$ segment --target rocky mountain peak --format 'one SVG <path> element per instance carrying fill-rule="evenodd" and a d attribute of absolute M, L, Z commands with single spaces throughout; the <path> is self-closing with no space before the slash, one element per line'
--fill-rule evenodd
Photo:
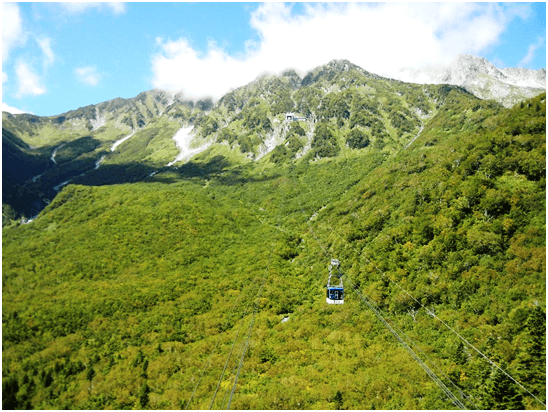
<path fill-rule="evenodd" d="M 482 99 L 493 99 L 507 107 L 511 107 L 516 103 L 535 96 L 546 90 L 546 69 L 535 70 L 516 68 L 499 69 L 486 59 L 481 57 L 466 54 L 460 55 L 447 65 L 428 66 L 418 69 L 402 69 L 400 79 L 405 81 L 426 84 L 449 84 L 462 87 L 469 92 Z"/>
<path fill-rule="evenodd" d="M 324 65 L 317 67 L 306 74 L 302 81 L 303 86 L 309 85 L 323 79 L 327 81 L 332 81 L 336 77 L 346 72 L 357 71 L 369 77 L 379 78 L 379 76 L 370 73 L 358 66 L 345 59 L 340 60 L 335 59 Z"/>
<path fill-rule="evenodd" d="M 448 74 L 449 83 L 454 83 L 458 84 L 460 79 L 464 80 L 470 76 L 475 76 L 480 73 L 496 77 L 500 77 L 505 76 L 494 65 L 484 58 L 467 54 L 465 55 L 460 55 L 449 65 L 449 76 Z"/>
<path fill-rule="evenodd" d="M 292 69 L 287 69 L 289 70 L 285 70 L 282 74 L 282 77 L 287 78 L 292 86 L 293 87 L 300 87 L 302 79 L 296 71 Z"/>
<path fill-rule="evenodd" d="M 351 69 L 361 69 L 360 67 L 356 65 L 345 59 L 341 60 L 336 59 L 331 61 L 325 66 L 333 70 L 341 72 L 345 71 L 349 71 Z"/>

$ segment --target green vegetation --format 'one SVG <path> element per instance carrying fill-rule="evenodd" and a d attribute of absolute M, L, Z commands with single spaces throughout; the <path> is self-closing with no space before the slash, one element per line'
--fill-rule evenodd
<path fill-rule="evenodd" d="M 314 136 L 311 147 L 312 147 L 314 156 L 321 158 L 324 157 L 332 157 L 336 156 L 340 152 L 340 148 L 332 130 L 329 124 L 324 122 L 322 122 L 317 124 L 314 132 Z"/>
<path fill-rule="evenodd" d="M 387 81 L 348 65 L 345 70 L 329 65 L 312 72 L 299 83 L 293 74 L 259 79 L 253 86 L 232 91 L 204 116 L 204 107 L 161 104 L 168 115 L 150 119 L 145 127 L 117 149 L 109 161 L 62 189 L 31 224 L 6 226 L 3 231 L 2 389 L 4 409 L 192 409 L 225 408 L 240 409 L 455 409 L 454 405 L 353 291 L 351 283 L 421 350 L 420 355 L 456 395 L 460 389 L 481 409 L 538 409 L 544 407 L 438 320 L 442 320 L 545 404 L 546 360 L 545 176 L 546 94 L 508 110 L 448 86 L 419 86 Z M 179 168 L 158 168 L 173 156 L 168 142 L 181 121 L 194 124 L 200 137 L 217 143 Z M 347 292 L 344 305 L 326 305 L 324 296 L 329 258 L 340 259 Z M 101 150 L 102 142 L 88 131 L 90 138 L 58 150 L 64 165 Z M 283 143 L 255 163 L 248 158 L 271 132 L 280 133 Z M 280 116 L 287 107 L 310 118 L 304 122 L 283 123 Z M 322 101 L 334 104 L 317 111 Z M 296 156 L 309 143 L 306 156 Z M 29 150 L 12 138 L 19 150 Z"/>
<path fill-rule="evenodd" d="M 353 128 L 347 135 L 346 142 L 349 147 L 353 149 L 358 149 L 367 147 L 370 143 L 370 139 L 365 132 L 357 128 Z"/>

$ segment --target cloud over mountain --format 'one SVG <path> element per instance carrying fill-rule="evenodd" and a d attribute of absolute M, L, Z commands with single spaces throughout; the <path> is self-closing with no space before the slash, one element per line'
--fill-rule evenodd
<path fill-rule="evenodd" d="M 248 42 L 244 55 L 233 57 L 211 40 L 205 52 L 195 49 L 188 37 L 174 40 L 157 39 L 158 52 L 152 58 L 152 82 L 154 87 L 184 91 L 186 95 L 193 97 L 208 95 L 219 97 L 228 90 L 246 84 L 263 71 L 276 72 L 291 67 L 303 72 L 331 59 L 347 59 L 374 73 L 396 78 L 403 65 L 409 68 L 418 68 L 426 65 L 447 64 L 457 55 L 466 53 L 477 54 L 496 44 L 501 34 L 512 19 L 528 15 L 527 5 L 512 5 L 457 3 L 340 4 L 304 5 L 302 12 L 296 12 L 294 6 L 278 3 L 264 3 L 251 15 L 250 23 L 259 36 L 259 42 Z"/>
<path fill-rule="evenodd" d="M 15 69 L 16 74 L 18 82 L 18 88 L 17 95 L 20 97 L 27 95 L 37 96 L 45 93 L 46 89 L 43 85 L 41 80 L 39 76 L 30 65 L 25 62 L 21 60 L 17 62 Z"/>

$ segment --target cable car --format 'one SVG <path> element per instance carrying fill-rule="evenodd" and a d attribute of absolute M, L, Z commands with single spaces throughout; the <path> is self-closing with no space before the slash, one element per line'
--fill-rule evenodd
<path fill-rule="evenodd" d="M 326 302 L 329 304 L 344 304 L 344 289 L 342 279 L 342 274 L 340 270 L 340 262 L 336 259 L 331 259 L 331 263 L 329 266 L 329 275 L 327 283 L 326 292 Z M 339 281 L 339 285 L 332 285 L 331 282 L 332 277 L 336 277 Z M 334 274 L 332 272 L 332 267 L 337 267 L 338 273 Z"/>

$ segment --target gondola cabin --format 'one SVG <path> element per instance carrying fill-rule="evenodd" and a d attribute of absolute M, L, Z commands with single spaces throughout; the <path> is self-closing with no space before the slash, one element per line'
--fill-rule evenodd
<path fill-rule="evenodd" d="M 342 279 L 342 274 L 340 270 L 340 262 L 336 259 L 331 259 L 331 264 L 329 267 L 329 275 L 327 283 L 326 292 L 326 302 L 329 304 L 344 304 L 344 291 Z M 336 285 L 331 285 L 332 277 L 338 278 L 340 284 Z M 336 267 L 338 273 L 332 273 L 332 267 Z"/>
<path fill-rule="evenodd" d="M 344 302 L 344 289 L 341 287 L 328 287 L 326 291 L 326 302 L 329 304 L 343 304 Z"/>

